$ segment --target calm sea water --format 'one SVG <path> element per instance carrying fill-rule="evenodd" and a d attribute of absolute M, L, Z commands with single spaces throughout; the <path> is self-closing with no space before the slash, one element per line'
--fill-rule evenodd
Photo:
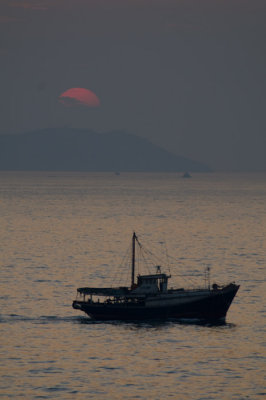
<path fill-rule="evenodd" d="M 266 396 L 265 345 L 266 174 L 196 174 L 190 179 L 184 179 L 178 174 L 129 174 L 51 173 L 8 173 L 0 172 L 0 260 L 1 264 L 0 321 L 1 338 L 0 361 L 0 397 L 16 399 L 183 399 L 261 399 Z M 211 266 L 211 278 L 218 283 L 237 282 L 241 287 L 228 313 L 225 325 L 215 326 L 172 322 L 120 323 L 95 323 L 71 307 L 78 286 L 109 285 L 115 277 L 120 285 L 129 277 L 129 271 L 120 263 L 129 247 L 133 229 L 149 250 L 160 255 L 166 266 L 171 268 L 173 286 L 190 286 L 204 283 L 204 267 Z"/>

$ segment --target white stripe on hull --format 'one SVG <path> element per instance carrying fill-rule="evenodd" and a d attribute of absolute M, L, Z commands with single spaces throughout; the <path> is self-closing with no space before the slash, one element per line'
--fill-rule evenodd
<path fill-rule="evenodd" d="M 147 308 L 148 307 L 161 307 L 166 306 L 166 307 L 178 305 L 187 304 L 199 301 L 200 300 L 206 299 L 210 297 L 210 292 L 201 293 L 197 292 L 192 292 L 190 293 L 184 293 L 169 295 L 170 294 L 158 296 L 148 298 L 145 303 Z"/>

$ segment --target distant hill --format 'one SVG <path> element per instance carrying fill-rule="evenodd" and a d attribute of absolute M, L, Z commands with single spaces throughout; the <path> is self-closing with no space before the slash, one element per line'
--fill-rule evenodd
<path fill-rule="evenodd" d="M 210 171 L 209 167 L 205 165 L 186 158 L 175 155 L 153 144 L 147 140 L 134 135 L 121 132 L 96 133 L 92 131 L 68 128 L 48 129 L 28 133 L 11 135 L 0 135 L 0 170 L 78 171 L 105 171 L 150 172 L 176 172 L 180 171 L 205 172 Z"/>

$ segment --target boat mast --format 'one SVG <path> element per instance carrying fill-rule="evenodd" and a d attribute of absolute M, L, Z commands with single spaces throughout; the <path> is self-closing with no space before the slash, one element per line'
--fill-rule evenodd
<path fill-rule="evenodd" d="M 135 232 L 133 232 L 132 241 L 132 267 L 131 284 L 131 288 L 135 287 L 134 286 L 135 274 L 135 241 L 137 240 L 137 236 L 136 236 Z"/>

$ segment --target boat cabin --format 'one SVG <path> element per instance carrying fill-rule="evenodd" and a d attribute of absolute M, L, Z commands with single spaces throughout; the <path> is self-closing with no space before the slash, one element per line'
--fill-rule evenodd
<path fill-rule="evenodd" d="M 161 274 L 145 275 L 139 275 L 137 278 L 137 284 L 132 289 L 132 294 L 151 293 L 159 293 L 157 292 L 165 293 L 167 292 L 168 278 L 170 278 L 171 277 L 163 273 L 159 273 Z"/>

